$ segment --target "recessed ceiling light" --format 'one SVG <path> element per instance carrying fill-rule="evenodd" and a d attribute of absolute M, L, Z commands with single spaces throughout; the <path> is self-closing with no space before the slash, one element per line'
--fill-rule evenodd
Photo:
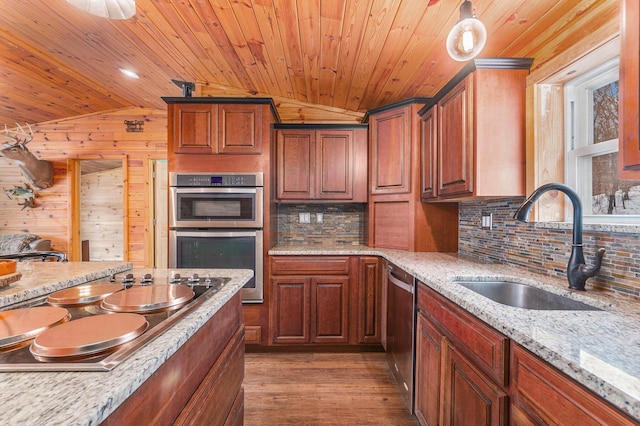
<path fill-rule="evenodd" d="M 130 70 L 123 68 L 119 68 L 120 72 L 121 72 L 127 76 L 132 78 L 139 79 L 139 75 L 136 73 Z"/>

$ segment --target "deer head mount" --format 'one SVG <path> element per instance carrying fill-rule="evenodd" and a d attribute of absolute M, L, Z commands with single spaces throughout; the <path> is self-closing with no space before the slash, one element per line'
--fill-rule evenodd
<path fill-rule="evenodd" d="M 16 130 L 10 131 L 5 124 L 5 132 L 4 137 L 13 143 L 6 142 L 2 143 L 4 148 L 0 150 L 0 155 L 15 161 L 22 170 L 25 176 L 33 186 L 39 189 L 43 189 L 51 187 L 53 183 L 54 171 L 53 165 L 49 161 L 37 159 L 32 153 L 30 153 L 26 146 L 33 138 L 33 131 L 27 122 L 28 133 L 16 122 L 17 127 Z"/>

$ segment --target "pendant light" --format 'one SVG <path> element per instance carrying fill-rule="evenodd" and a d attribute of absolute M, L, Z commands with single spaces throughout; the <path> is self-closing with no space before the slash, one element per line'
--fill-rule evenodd
<path fill-rule="evenodd" d="M 451 30 L 447 38 L 446 44 L 447 50 L 451 58 L 457 61 L 465 61 L 473 58 L 478 55 L 485 45 L 487 35 L 485 27 L 473 12 L 472 4 L 470 0 L 465 0 L 460 7 L 460 17 L 458 21 Z"/>
<path fill-rule="evenodd" d="M 132 17 L 136 12 L 135 0 L 65 0 L 70 4 L 91 14 L 104 18 L 120 20 L 126 19 Z"/>

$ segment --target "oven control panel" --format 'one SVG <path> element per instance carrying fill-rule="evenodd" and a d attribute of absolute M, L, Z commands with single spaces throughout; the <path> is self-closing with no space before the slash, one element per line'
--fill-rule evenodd
<path fill-rule="evenodd" d="M 170 175 L 170 186 L 177 187 L 259 187 L 263 186 L 263 173 L 226 173 L 222 174 L 208 173 L 176 173 L 172 172 Z"/>

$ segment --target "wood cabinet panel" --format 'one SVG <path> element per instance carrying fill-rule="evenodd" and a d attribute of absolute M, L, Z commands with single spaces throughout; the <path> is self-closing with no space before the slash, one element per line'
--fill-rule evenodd
<path fill-rule="evenodd" d="M 619 174 L 622 179 L 640 179 L 640 107 L 639 103 L 640 83 L 640 6 L 637 0 L 623 0 L 621 10 L 620 82 L 619 103 Z"/>
<path fill-rule="evenodd" d="M 364 257 L 359 259 L 358 284 L 358 343 L 381 343 L 381 338 L 382 296 L 382 292 L 381 261 L 376 257 Z"/>
<path fill-rule="evenodd" d="M 310 282 L 308 278 L 286 277 L 288 278 L 272 278 L 272 300 L 271 315 L 272 321 L 271 326 L 273 343 L 292 343 L 296 344 L 305 343 L 309 343 L 310 339 L 309 334 L 310 308 L 309 304 L 310 294 Z"/>
<path fill-rule="evenodd" d="M 237 387 L 232 387 L 230 383 L 236 383 L 239 376 L 241 383 L 244 372 L 243 362 L 238 363 L 237 356 L 243 356 L 243 350 L 229 349 L 242 344 L 244 332 L 241 322 L 242 303 L 241 294 L 238 293 L 228 302 L 150 377 L 101 424 L 108 425 L 169 425 L 179 416 L 196 390 L 202 386 L 208 386 L 208 379 L 214 378 L 223 372 L 217 371 L 218 361 L 225 358 L 228 371 L 224 372 L 232 380 L 224 382 L 230 385 L 221 391 L 217 385 L 211 398 L 218 398 L 218 407 L 221 412 L 229 413 L 231 404 L 224 395 L 232 395 L 231 403 L 241 389 Z M 230 354 L 223 357 L 223 353 Z"/>
<path fill-rule="evenodd" d="M 315 166 L 317 191 L 315 197 L 319 199 L 353 199 L 353 178 L 354 144 L 352 131 L 335 131 L 325 130 L 316 132 L 316 164 Z"/>
<path fill-rule="evenodd" d="M 459 349 L 444 337 L 443 342 L 443 377 L 441 413 L 441 424 L 466 426 L 475 425 L 481 426 L 490 425 L 507 425 L 508 396 L 504 390 L 494 383 L 463 354 Z"/>
<path fill-rule="evenodd" d="M 323 277 L 311 278 L 311 327 L 310 331 L 311 335 L 310 339 L 311 343 L 348 343 L 348 301 L 349 277 L 334 276 L 336 277 Z"/>
<path fill-rule="evenodd" d="M 438 195 L 465 195 L 473 193 L 473 176 L 474 172 L 473 151 L 473 134 L 469 126 L 468 120 L 473 120 L 468 111 L 468 96 L 471 90 L 472 79 L 468 76 L 446 95 L 437 105 L 438 112 L 437 117 L 438 141 L 437 145 L 438 171 Z"/>
<path fill-rule="evenodd" d="M 411 216 L 410 202 L 402 200 L 398 201 L 378 200 L 373 199 L 370 205 L 370 211 L 372 214 L 373 230 L 375 237 L 375 246 L 380 247 L 408 250 L 412 249 L 412 223 L 405 220 Z"/>
<path fill-rule="evenodd" d="M 447 337 L 464 350 L 466 355 L 472 360 L 500 385 L 506 385 L 508 372 L 508 339 L 498 332 L 461 308 L 457 306 L 424 284 L 419 282 L 418 289 L 418 305 L 428 318 L 440 326 Z"/>
<path fill-rule="evenodd" d="M 514 403 L 518 405 L 518 410 L 523 412 L 537 424 L 546 424 L 604 425 L 631 425 L 637 423 L 626 416 L 577 383 L 520 346 L 512 342 L 511 353 L 511 364 L 512 392 L 514 399 Z"/>
<path fill-rule="evenodd" d="M 419 312 L 417 316 L 416 341 L 416 365 L 415 374 L 416 378 L 415 401 L 414 411 L 421 425 L 435 426 L 439 424 L 441 398 L 442 360 L 442 336 L 423 313 Z"/>
<path fill-rule="evenodd" d="M 218 146 L 217 152 L 221 154 L 260 154 L 262 151 L 262 143 L 263 139 L 262 130 L 262 105 L 238 104 L 220 104 L 218 107 Z"/>
<path fill-rule="evenodd" d="M 298 130 L 290 130 L 286 131 L 280 130 L 277 135 L 277 197 L 284 200 L 289 199 L 310 199 L 313 195 L 313 188 L 315 184 L 315 176 L 310 166 L 315 163 L 315 134 L 306 131 Z"/>
<path fill-rule="evenodd" d="M 217 144 L 217 105 L 207 104 L 170 104 L 168 107 L 170 129 L 169 133 L 172 137 L 174 152 L 181 154 L 210 154 L 215 152 Z"/>
<path fill-rule="evenodd" d="M 432 108 L 422 116 L 421 125 L 421 193 L 422 201 L 427 201 L 437 198 L 438 193 L 437 180 L 437 168 L 438 149 L 437 144 L 438 140 L 437 117 L 438 108 Z"/>
<path fill-rule="evenodd" d="M 403 107 L 370 116 L 370 134 L 372 150 L 371 161 L 371 194 L 390 194 L 407 193 L 411 191 L 410 184 L 411 180 L 411 135 L 410 126 L 411 118 L 411 107 Z"/>
<path fill-rule="evenodd" d="M 189 425 L 200 424 L 219 425 L 228 424 L 227 418 L 234 419 L 242 415 L 242 405 L 237 404 L 242 401 L 236 401 L 240 395 L 244 374 L 244 349 L 243 334 L 240 330 L 216 362 L 174 423 L 174 425 Z M 236 392 L 229 390 L 238 390 Z"/>

